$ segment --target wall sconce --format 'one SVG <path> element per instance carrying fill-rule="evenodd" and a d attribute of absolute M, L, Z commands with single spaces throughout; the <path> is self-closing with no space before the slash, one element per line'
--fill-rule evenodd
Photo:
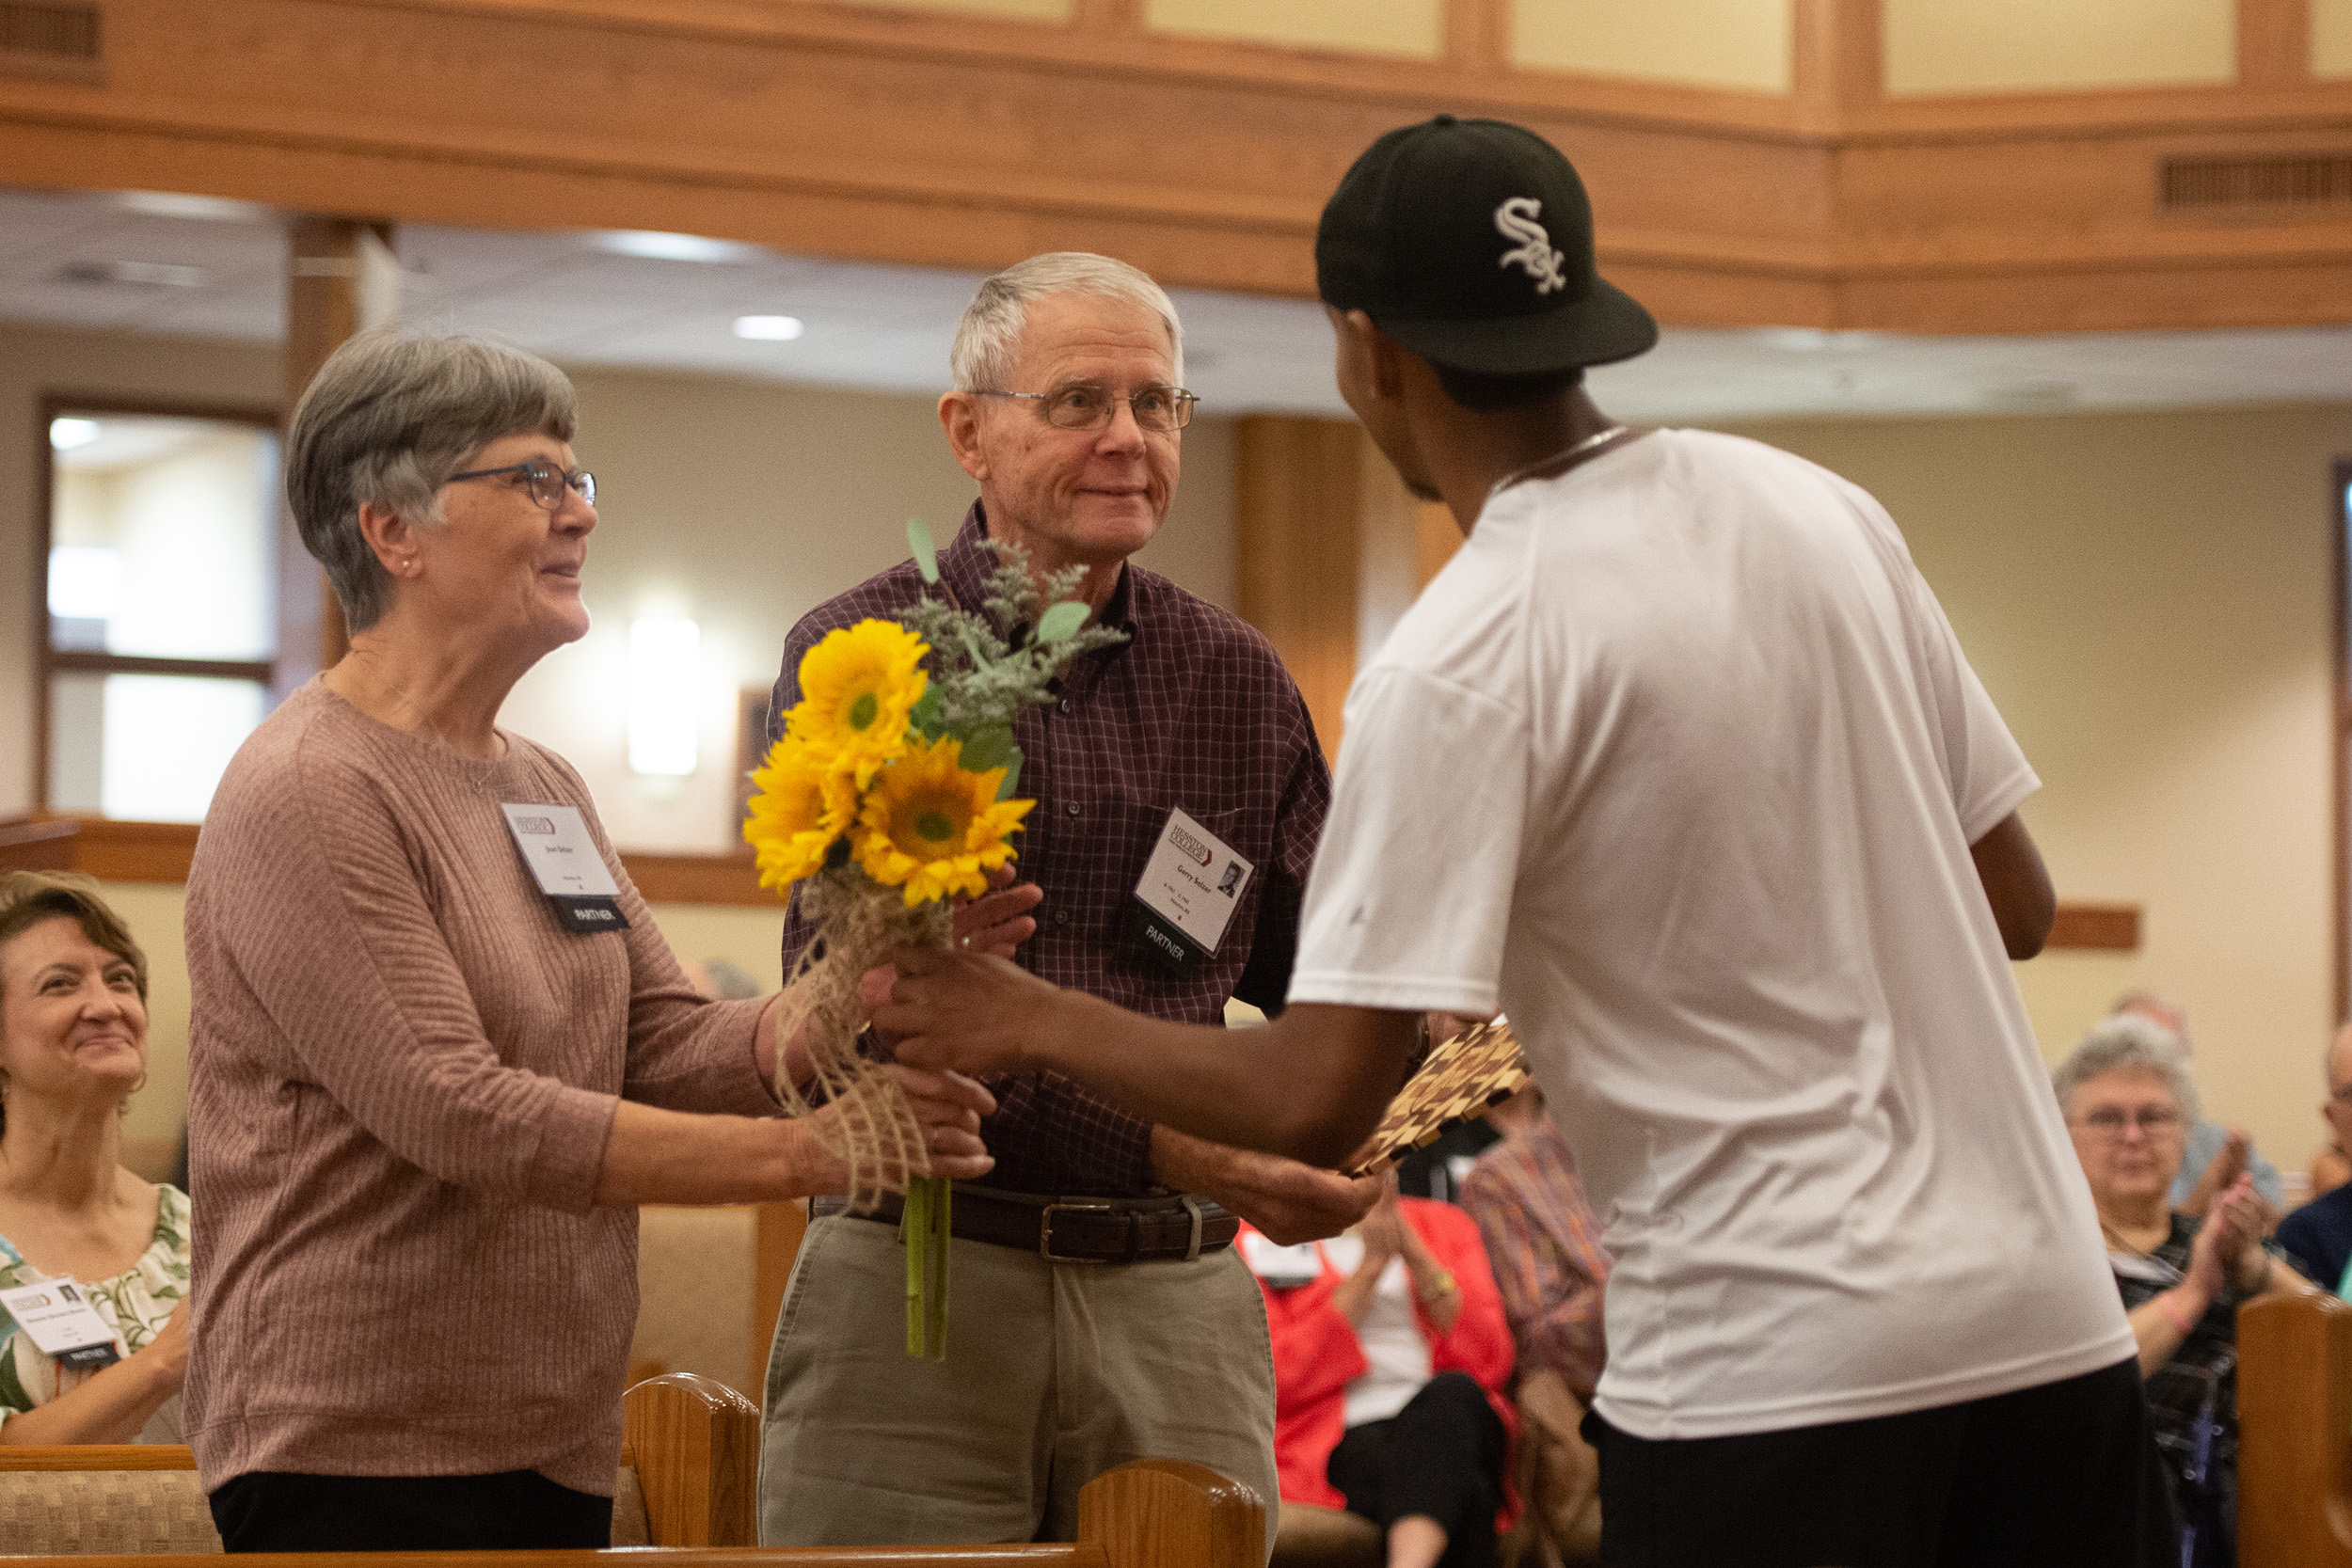
<path fill-rule="evenodd" d="M 630 626 L 627 720 L 629 768 L 635 774 L 685 777 L 696 769 L 699 707 L 699 626 L 688 618 L 655 617 L 636 619 Z"/>

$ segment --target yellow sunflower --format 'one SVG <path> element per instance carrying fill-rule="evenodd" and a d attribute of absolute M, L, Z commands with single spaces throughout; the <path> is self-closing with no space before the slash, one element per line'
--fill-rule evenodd
<path fill-rule="evenodd" d="M 928 688 L 928 675 L 918 665 L 929 646 L 905 627 L 871 618 L 827 635 L 803 658 L 799 671 L 803 698 L 787 716 L 787 728 L 840 771 L 854 773 L 858 789 L 866 787 L 877 769 L 900 752 L 907 739 L 910 711 Z"/>
<path fill-rule="evenodd" d="M 955 895 L 977 895 L 986 890 L 986 872 L 1005 863 L 1014 855 L 1009 839 L 1035 801 L 995 800 L 1005 770 L 967 771 L 960 766 L 960 743 L 951 736 L 931 744 L 918 740 L 882 772 L 865 799 L 855 853 L 866 873 L 883 886 L 901 886 L 908 907 Z"/>
<path fill-rule="evenodd" d="M 857 809 L 855 790 L 847 775 L 826 765 L 828 759 L 798 736 L 788 735 L 774 745 L 762 767 L 752 774 L 755 787 L 742 835 L 755 847 L 761 884 L 780 892 L 821 867 L 828 848 L 855 823 Z"/>

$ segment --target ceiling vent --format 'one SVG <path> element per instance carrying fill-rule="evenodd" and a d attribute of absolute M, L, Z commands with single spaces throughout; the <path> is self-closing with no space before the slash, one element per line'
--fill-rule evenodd
<path fill-rule="evenodd" d="M 2160 166 L 2160 207 L 2167 212 L 2223 215 L 2249 209 L 2265 215 L 2318 209 L 2352 209 L 2352 151 L 2255 157 L 2166 158 Z"/>
<path fill-rule="evenodd" d="M 103 82 L 101 8 L 95 3 L 56 3 L 53 0 L 0 0 L 0 74 L 87 82 Z"/>
<path fill-rule="evenodd" d="M 196 266 L 132 261 L 119 261 L 106 262 L 71 262 L 59 268 L 55 276 L 58 281 L 87 284 L 128 284 L 149 287 L 200 288 L 209 280 L 204 270 Z"/>

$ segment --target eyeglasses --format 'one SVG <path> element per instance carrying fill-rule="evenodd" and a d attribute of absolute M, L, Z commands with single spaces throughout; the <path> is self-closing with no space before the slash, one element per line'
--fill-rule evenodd
<path fill-rule="evenodd" d="M 562 511 L 566 489 L 577 493 L 592 507 L 596 499 L 596 484 L 593 473 L 578 470 L 565 473 L 544 460 L 532 460 L 523 463 L 452 475 L 447 483 L 518 474 L 534 502 L 551 513 Z"/>
<path fill-rule="evenodd" d="M 2092 1111 L 2081 1117 L 2081 1124 L 2105 1137 L 2120 1137 L 2127 1127 L 2136 1125 L 2150 1137 L 2178 1131 L 2183 1119 L 2178 1109 L 2167 1107 L 2141 1107 L 2136 1113 L 2110 1106 Z"/>
<path fill-rule="evenodd" d="M 1078 382 L 1042 394 L 976 388 L 978 394 L 1037 401 L 1046 420 L 1057 428 L 1074 431 L 1095 431 L 1106 427 L 1114 418 L 1120 398 L 1104 387 Z M 1163 386 L 1142 388 L 1124 398 L 1138 427 L 1154 434 L 1172 433 L 1187 425 L 1199 398 L 1184 388 Z"/>

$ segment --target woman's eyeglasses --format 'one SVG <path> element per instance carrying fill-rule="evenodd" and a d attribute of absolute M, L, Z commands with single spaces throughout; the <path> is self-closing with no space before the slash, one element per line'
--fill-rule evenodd
<path fill-rule="evenodd" d="M 2142 1107 L 2132 1113 L 2119 1107 L 2101 1107 L 2083 1116 L 2080 1123 L 2105 1137 L 2120 1137 L 2127 1127 L 2137 1125 L 2145 1135 L 2154 1136 L 2178 1131 L 2183 1119 L 2178 1109 L 2168 1107 Z"/>
<path fill-rule="evenodd" d="M 562 510 L 566 490 L 578 493 L 592 507 L 596 499 L 596 485 L 594 474 L 581 470 L 566 472 L 543 460 L 531 460 L 523 463 L 452 475 L 447 483 L 516 475 L 536 503 L 551 513 Z"/>

